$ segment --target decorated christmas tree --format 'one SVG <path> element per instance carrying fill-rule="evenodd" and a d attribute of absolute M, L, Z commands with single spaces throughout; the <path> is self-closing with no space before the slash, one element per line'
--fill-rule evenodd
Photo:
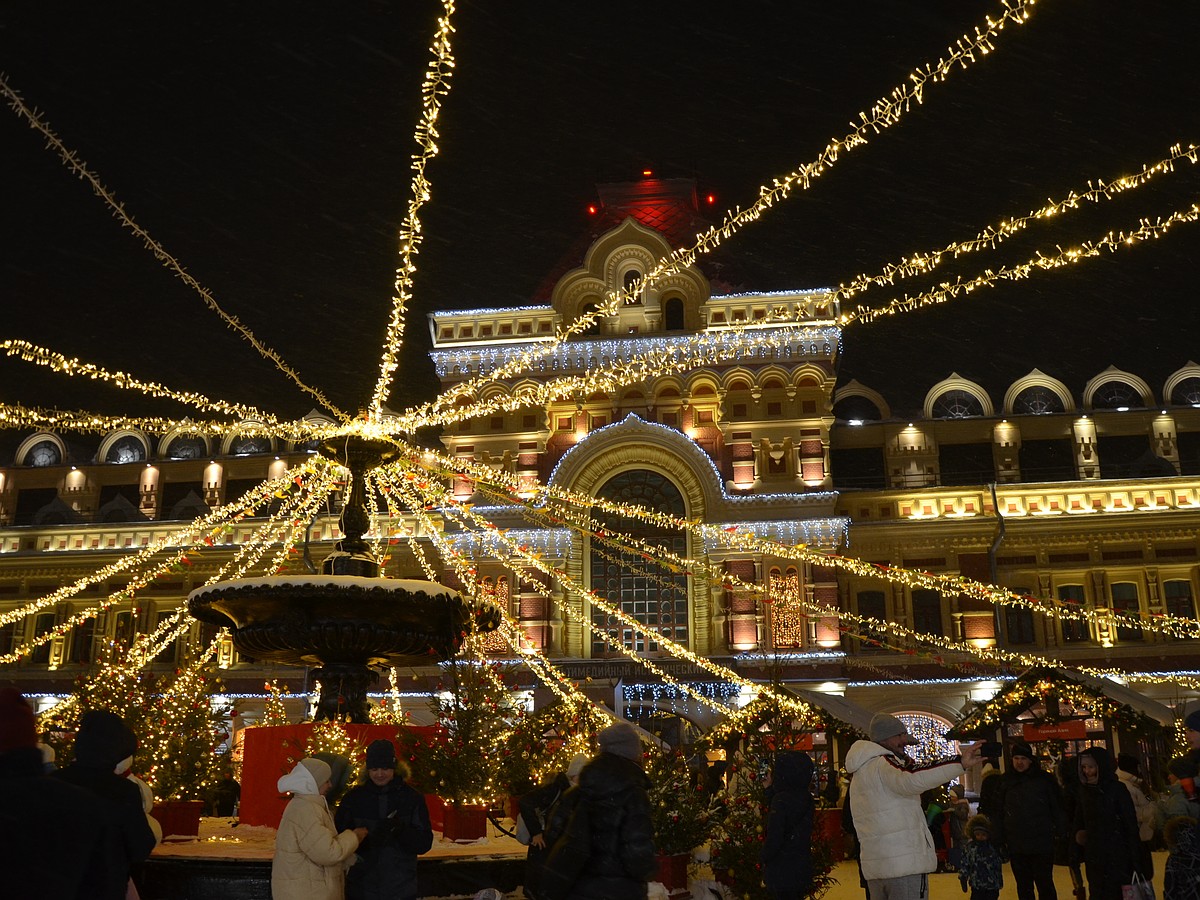
<path fill-rule="evenodd" d="M 429 705 L 437 720 L 433 735 L 418 735 L 411 729 L 401 729 L 399 737 L 401 752 L 410 762 L 414 785 L 425 793 L 431 793 L 455 804 L 487 805 L 507 793 L 502 776 L 511 732 L 524 715 L 523 708 L 504 679 L 506 668 L 486 661 L 466 659 L 460 656 L 443 664 L 445 679 Z"/>
<path fill-rule="evenodd" d="M 656 749 L 650 751 L 645 757 L 645 769 L 651 784 L 649 793 L 656 848 L 661 855 L 688 853 L 710 839 L 715 825 L 715 800 L 705 789 L 687 763 L 687 759 L 679 749 Z"/>
<path fill-rule="evenodd" d="M 514 723 L 502 759 L 501 780 L 508 794 L 519 796 L 552 779 L 557 773 L 566 771 L 572 759 L 579 753 L 591 758 L 596 752 L 596 734 L 612 721 L 589 702 L 575 698 L 565 698 L 534 713 L 521 716 Z"/>

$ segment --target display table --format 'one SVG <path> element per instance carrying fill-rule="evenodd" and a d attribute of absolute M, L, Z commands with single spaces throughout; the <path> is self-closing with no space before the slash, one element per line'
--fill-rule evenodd
<path fill-rule="evenodd" d="M 201 819 L 200 836 L 194 840 L 168 841 L 157 847 L 145 864 L 140 886 L 142 900 L 270 900 L 271 863 L 274 852 L 275 828 L 235 825 L 232 819 Z M 489 825 L 489 836 L 470 845 L 445 841 L 436 833 L 432 850 L 418 858 L 418 888 L 420 897 L 470 896 L 487 887 L 509 893 L 522 883 L 527 848 Z"/>

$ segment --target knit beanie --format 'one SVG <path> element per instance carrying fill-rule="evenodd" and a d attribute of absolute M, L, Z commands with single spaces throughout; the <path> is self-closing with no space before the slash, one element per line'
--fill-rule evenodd
<path fill-rule="evenodd" d="M 1190 778 L 1196 778 L 1198 773 L 1196 764 L 1190 757 L 1184 756 L 1180 756 L 1172 759 L 1167 766 L 1167 771 L 1172 775 L 1179 779 Z"/>
<path fill-rule="evenodd" d="M 1140 763 L 1136 756 L 1126 753 L 1119 753 L 1117 759 L 1117 765 L 1118 769 L 1132 775 L 1138 775 L 1140 770 Z"/>
<path fill-rule="evenodd" d="M 80 726 L 75 739 L 75 754 L 77 762 L 86 767 L 104 769 L 109 772 L 121 761 L 133 755 L 137 747 L 137 740 L 135 734 L 118 715 L 106 710 L 90 710 L 81 717 Z"/>
<path fill-rule="evenodd" d="M 601 751 L 609 753 L 634 761 L 640 761 L 642 754 L 639 738 L 632 726 L 627 723 L 617 723 L 607 727 L 599 733 L 598 738 Z"/>
<path fill-rule="evenodd" d="M 366 753 L 366 769 L 394 769 L 396 765 L 396 756 L 394 746 L 390 740 L 384 739 L 379 739 L 372 742 L 368 747 Z"/>
<path fill-rule="evenodd" d="M 20 693 L 15 688 L 7 687 L 0 690 L 0 753 L 16 748 L 36 746 L 37 742 L 35 720 L 32 708 Z"/>
<path fill-rule="evenodd" d="M 1026 757 L 1031 760 L 1036 759 L 1029 743 L 1021 742 L 1017 742 L 1012 747 L 1010 755 L 1014 758 L 1020 756 Z"/>
<path fill-rule="evenodd" d="M 313 778 L 316 783 L 318 790 L 328 781 L 330 781 L 332 776 L 332 770 L 328 763 L 322 760 L 312 757 L 308 757 L 301 760 L 299 764 L 303 766 Z"/>

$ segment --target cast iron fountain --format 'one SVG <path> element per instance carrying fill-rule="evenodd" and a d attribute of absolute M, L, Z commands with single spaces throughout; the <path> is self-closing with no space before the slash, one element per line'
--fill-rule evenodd
<path fill-rule="evenodd" d="M 322 574 L 309 576 L 281 575 L 214 583 L 189 594 L 189 612 L 201 621 L 229 628 L 237 651 L 250 659 L 313 667 L 321 698 L 314 718 L 321 721 L 348 716 L 351 722 L 369 722 L 366 691 L 378 678 L 377 666 L 421 666 L 453 657 L 472 628 L 484 633 L 498 627 L 501 613 L 496 607 L 471 605 L 458 592 L 432 581 L 381 578 L 381 566 L 363 537 L 370 525 L 366 472 L 396 458 L 400 451 L 391 443 L 355 436 L 325 442 L 319 452 L 351 470 L 350 489 L 339 522 L 344 537 L 322 564 Z"/>

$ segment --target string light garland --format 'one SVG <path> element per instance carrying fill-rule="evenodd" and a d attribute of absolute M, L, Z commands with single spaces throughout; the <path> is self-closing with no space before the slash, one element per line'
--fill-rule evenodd
<path fill-rule="evenodd" d="M 240 420 L 254 420 L 271 429 L 274 434 L 294 433 L 297 437 L 309 434 L 290 423 L 286 424 L 252 406 L 213 400 L 198 392 L 181 392 L 155 382 L 144 381 L 124 372 L 111 372 L 101 367 L 78 360 L 20 339 L 8 339 L 0 342 L 0 349 L 9 357 L 48 368 L 55 372 L 69 376 L 84 377 L 110 384 L 120 389 L 139 391 L 153 397 L 172 399 L 193 407 L 236 417 Z"/>
<path fill-rule="evenodd" d="M 427 164 L 438 153 L 436 124 L 441 108 L 440 98 L 449 93 L 451 76 L 455 63 L 451 48 L 450 36 L 454 30 L 450 21 L 455 9 L 454 0 L 442 0 L 444 15 L 438 19 L 436 32 L 429 49 L 431 57 L 421 90 L 422 108 L 415 136 L 419 151 L 413 156 L 411 191 L 406 216 L 400 227 L 399 240 L 400 262 L 396 270 L 393 303 L 380 362 L 380 374 L 369 405 L 371 419 L 378 422 L 383 416 L 383 402 L 389 391 L 403 337 L 408 302 L 411 298 L 412 277 L 416 270 L 414 259 L 423 238 L 419 216 L 420 208 L 431 198 L 431 186 L 425 175 Z"/>
<path fill-rule="evenodd" d="M 1100 203 L 1147 184 L 1155 176 L 1174 172 L 1176 163 L 1185 160 L 1195 165 L 1199 160 L 1196 145 L 1175 144 L 1168 150 L 1168 156 L 1152 164 L 1144 164 L 1137 174 L 1120 176 L 1111 181 L 1089 181 L 1087 189 L 1079 192 L 1071 190 L 1063 200 L 1053 200 L 1023 216 L 1013 217 L 987 227 L 969 240 L 950 243 L 939 250 L 916 253 L 903 259 L 898 263 L 889 263 L 876 275 L 860 274 L 834 291 L 833 296 L 841 302 L 874 286 L 892 285 L 899 279 L 928 274 L 938 267 L 946 257 L 957 258 L 966 254 L 996 247 L 1007 239 L 1016 235 L 1037 221 L 1059 216 L 1077 209 L 1084 203 Z"/>
<path fill-rule="evenodd" d="M 872 135 L 878 135 L 898 122 L 912 107 L 923 103 L 926 89 L 946 80 L 956 68 L 967 69 L 996 47 L 994 43 L 1008 23 L 1020 25 L 1029 19 L 1035 0 L 1002 0 L 1003 12 L 997 20 L 987 15 L 984 26 L 975 26 L 974 36 L 965 34 L 946 50 L 947 55 L 915 69 L 904 82 L 876 101 L 869 111 L 859 113 L 859 123 L 844 137 L 831 140 L 817 158 L 759 188 L 759 198 L 746 209 L 735 208 L 726 213 L 721 224 L 713 226 L 700 234 L 691 248 L 675 250 L 626 290 L 609 292 L 596 310 L 557 330 L 552 342 L 535 346 L 486 378 L 472 379 L 444 392 L 433 402 L 417 408 L 416 414 L 437 416 L 446 413 L 461 397 L 479 393 L 486 385 L 532 368 L 541 356 L 570 337 L 582 334 L 602 317 L 614 314 L 622 306 L 641 296 L 647 287 L 687 269 L 702 255 L 707 254 L 796 190 L 806 190 L 811 183 L 835 165 L 841 155 L 866 144 Z"/>
<path fill-rule="evenodd" d="M 351 418 L 339 410 L 318 390 L 306 384 L 278 353 L 264 344 L 244 325 L 220 306 L 210 292 L 185 270 L 181 263 L 131 217 L 124 207 L 74 151 L 68 149 L 40 115 L 29 107 L 0 73 L 0 94 L 17 115 L 44 138 L 48 148 L 52 149 L 71 173 L 87 183 L 95 194 L 108 208 L 112 216 L 125 228 L 135 235 L 160 262 L 200 296 L 204 304 L 298 387 L 343 421 L 347 421 Z"/>

